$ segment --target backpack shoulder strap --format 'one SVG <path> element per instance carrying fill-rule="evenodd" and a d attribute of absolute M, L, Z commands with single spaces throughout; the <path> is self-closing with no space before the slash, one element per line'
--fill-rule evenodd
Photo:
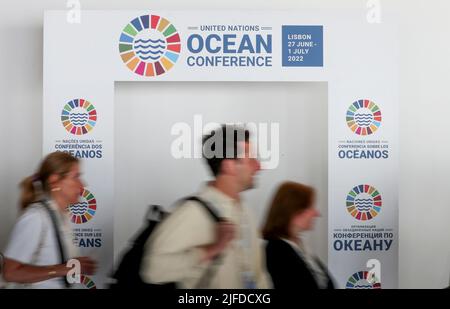
<path fill-rule="evenodd" d="M 223 220 L 217 213 L 215 209 L 211 206 L 211 204 L 200 198 L 196 196 L 191 196 L 184 198 L 183 201 L 193 201 L 197 202 L 203 206 L 203 207 L 210 215 L 214 220 L 216 222 L 222 222 Z"/>
<path fill-rule="evenodd" d="M 216 273 L 218 269 L 217 269 L 221 262 L 222 256 L 220 255 L 215 258 L 211 264 L 205 271 L 198 281 L 194 288 L 196 289 L 200 288 L 204 288 L 204 287 L 209 285 L 209 283 Z M 193 201 L 197 202 L 203 206 L 205 210 L 209 213 L 216 223 L 224 222 L 224 219 L 219 216 L 216 211 L 211 204 L 200 198 L 196 196 L 191 196 L 184 199 L 184 201 Z"/>
<path fill-rule="evenodd" d="M 46 210 L 50 217 L 54 228 L 55 235 L 57 242 L 59 252 L 61 263 L 62 264 L 66 264 L 67 261 L 66 258 L 61 238 L 59 226 L 55 214 L 51 208 L 47 200 L 43 200 L 39 202 L 43 205 L 45 210 Z M 65 276 L 64 278 L 64 283 L 66 287 L 69 287 L 70 285 Z"/>

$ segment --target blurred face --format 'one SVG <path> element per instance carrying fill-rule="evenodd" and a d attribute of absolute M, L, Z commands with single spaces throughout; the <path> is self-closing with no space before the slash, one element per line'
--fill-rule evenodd
<path fill-rule="evenodd" d="M 261 168 L 259 160 L 256 157 L 251 151 L 252 145 L 249 143 L 242 143 L 241 145 L 244 151 L 244 158 L 238 158 L 235 162 L 236 170 L 236 174 L 239 184 L 240 182 L 241 192 L 252 188 L 255 186 L 254 176 Z"/>
<path fill-rule="evenodd" d="M 315 220 L 318 217 L 320 217 L 320 213 L 316 207 L 314 205 L 309 206 L 307 209 L 297 213 L 292 219 L 292 224 L 296 230 L 301 232 L 304 231 L 308 231 L 313 229 Z"/>
<path fill-rule="evenodd" d="M 80 167 L 78 163 L 75 163 L 66 175 L 62 177 L 58 177 L 59 179 L 53 184 L 52 188 L 59 188 L 59 190 L 54 193 L 59 195 L 57 196 L 69 204 L 73 204 L 79 202 L 79 195 L 84 186 L 83 182 L 81 180 Z"/>

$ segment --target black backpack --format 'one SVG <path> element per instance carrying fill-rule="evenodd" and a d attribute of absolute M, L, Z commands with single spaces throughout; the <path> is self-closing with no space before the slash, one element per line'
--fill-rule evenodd
<path fill-rule="evenodd" d="M 140 270 L 146 242 L 156 228 L 170 213 L 164 211 L 160 205 L 152 205 L 147 213 L 146 219 L 147 221 L 145 227 L 137 233 L 137 235 L 132 242 L 131 248 L 126 251 L 118 267 L 113 276 L 114 283 L 110 286 L 113 289 L 176 289 L 176 283 L 174 282 L 163 284 L 150 284 L 143 281 L 140 276 Z M 216 223 L 222 221 L 208 203 L 195 196 L 191 196 L 181 200 L 181 202 L 192 201 L 198 202 L 211 216 Z"/>

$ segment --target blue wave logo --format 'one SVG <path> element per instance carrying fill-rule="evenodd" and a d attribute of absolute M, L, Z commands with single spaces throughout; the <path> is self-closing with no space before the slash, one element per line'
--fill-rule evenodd
<path fill-rule="evenodd" d="M 370 113 L 368 114 L 359 113 L 355 114 L 354 118 L 358 126 L 363 127 L 369 127 L 372 123 L 374 119 L 373 116 L 374 115 Z"/>
<path fill-rule="evenodd" d="M 149 39 L 147 40 L 139 39 L 135 41 L 134 49 L 137 55 L 143 60 L 148 60 L 155 61 L 159 59 L 165 53 L 166 47 L 166 41 L 159 39 L 155 40 Z"/>
<path fill-rule="evenodd" d="M 352 288 L 355 289 L 371 289 L 374 287 L 370 284 L 357 284 Z"/>
<path fill-rule="evenodd" d="M 88 114 L 86 113 L 70 113 L 70 120 L 73 125 L 78 126 L 83 126 L 87 123 L 88 119 Z"/>
<path fill-rule="evenodd" d="M 366 199 L 359 198 L 355 199 L 355 205 L 359 212 L 366 212 L 370 210 L 373 206 L 373 200 L 370 198 Z"/>
<path fill-rule="evenodd" d="M 88 203 L 86 202 L 81 202 L 76 204 L 70 205 L 70 212 L 75 215 L 81 215 L 85 214 L 88 208 Z"/>

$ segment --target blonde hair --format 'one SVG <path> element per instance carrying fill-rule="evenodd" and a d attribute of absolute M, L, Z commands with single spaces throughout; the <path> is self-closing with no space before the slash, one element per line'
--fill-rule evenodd
<path fill-rule="evenodd" d="M 20 204 L 20 208 L 24 209 L 41 198 L 44 193 L 49 193 L 50 189 L 48 181 L 51 175 L 57 175 L 64 178 L 74 164 L 79 163 L 79 159 L 67 153 L 57 151 L 47 155 L 41 163 L 37 173 L 22 180 L 20 184 L 21 191 Z"/>

